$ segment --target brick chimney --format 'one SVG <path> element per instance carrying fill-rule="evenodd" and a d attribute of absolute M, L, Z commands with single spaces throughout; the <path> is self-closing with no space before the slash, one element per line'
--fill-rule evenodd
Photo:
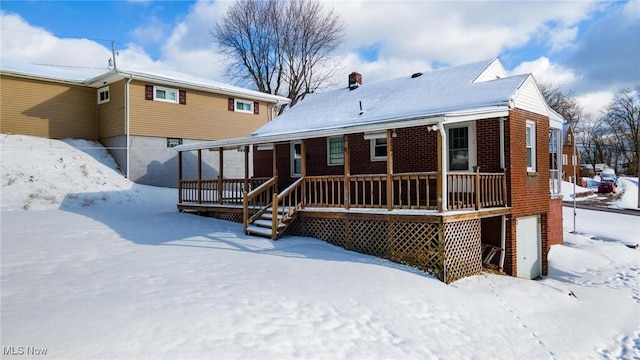
<path fill-rule="evenodd" d="M 362 85 L 362 76 L 360 73 L 356 72 L 351 72 L 353 73 L 349 74 L 348 81 L 348 86 L 350 90 L 355 90 L 358 86 Z"/>

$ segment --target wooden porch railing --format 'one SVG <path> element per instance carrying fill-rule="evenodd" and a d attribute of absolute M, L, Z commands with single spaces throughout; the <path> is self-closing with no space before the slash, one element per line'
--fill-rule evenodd
<path fill-rule="evenodd" d="M 261 217 L 272 204 L 273 198 L 277 185 L 277 178 L 273 177 L 256 188 L 246 194 L 243 199 L 243 220 L 245 234 L 249 224 Z M 249 208 L 257 210 L 249 217 Z"/>
<path fill-rule="evenodd" d="M 290 223 L 296 213 L 303 205 L 303 199 L 302 186 L 304 179 L 300 178 L 281 193 L 279 194 L 273 194 L 272 209 L 272 232 L 271 239 L 276 240 L 280 232 L 283 232 Z"/>
<path fill-rule="evenodd" d="M 243 198 L 244 179 L 209 179 L 195 180 L 192 179 L 188 180 L 181 180 L 179 183 L 178 195 L 179 193 L 179 203 L 217 204 L 229 204 L 233 203 L 242 204 Z M 248 180 L 249 190 L 254 189 L 269 180 L 269 178 L 253 178 Z"/>
<path fill-rule="evenodd" d="M 473 173 L 463 172 L 447 173 L 448 208 L 453 210 L 462 209 L 478 209 L 487 207 L 506 206 L 506 182 L 504 173 L 481 173 L 477 171 Z M 436 209 L 437 205 L 436 193 L 437 185 L 437 172 L 424 172 L 422 173 L 405 173 L 392 175 L 393 188 L 392 192 L 394 209 Z M 349 207 L 358 208 L 387 208 L 387 194 L 386 196 L 387 176 L 382 174 L 354 175 L 349 177 L 349 192 L 350 196 Z M 344 176 L 305 176 L 305 205 L 311 207 L 345 207 L 345 199 Z"/>

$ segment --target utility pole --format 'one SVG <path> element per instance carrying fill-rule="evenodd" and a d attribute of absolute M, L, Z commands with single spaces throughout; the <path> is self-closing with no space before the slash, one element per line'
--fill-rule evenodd
<path fill-rule="evenodd" d="M 112 50 L 112 54 L 114 70 L 118 69 L 117 68 L 116 61 L 116 54 L 117 56 L 115 49 L 115 41 L 112 41 L 111 46 Z"/>

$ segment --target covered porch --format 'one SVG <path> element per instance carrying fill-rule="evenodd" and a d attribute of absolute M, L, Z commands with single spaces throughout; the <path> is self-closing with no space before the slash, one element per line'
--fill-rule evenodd
<path fill-rule="evenodd" d="M 440 131 L 435 131 L 438 138 L 437 157 L 438 171 L 394 173 L 394 129 L 384 131 L 387 140 L 386 155 L 386 173 L 352 175 L 349 136 L 344 135 L 344 173 L 339 175 L 307 175 L 307 139 L 300 139 L 296 154 L 299 177 L 283 188 L 278 180 L 278 161 L 284 157 L 277 155 L 278 142 L 243 144 L 221 144 L 217 147 L 179 150 L 178 209 L 242 223 L 245 233 L 268 237 L 274 240 L 285 234 L 315 237 L 351 250 L 374 255 L 414 266 L 434 275 L 447 282 L 482 271 L 483 260 L 491 261 L 496 268 L 501 268 L 504 261 L 504 219 L 510 212 L 507 202 L 507 185 L 505 172 L 483 172 L 476 166 L 472 172 L 446 171 L 444 164 Z M 195 178 L 184 179 L 181 160 L 183 151 L 195 151 L 200 161 L 204 151 L 217 151 L 220 165 L 219 176 L 214 179 L 203 179 L 199 168 Z M 255 177 L 250 174 L 250 147 L 271 152 L 272 177 Z M 238 151 L 239 147 L 245 154 L 245 177 L 241 179 L 224 178 L 224 151 Z M 488 218 L 497 219 L 501 229 L 492 235 L 491 241 L 484 243 L 481 231 Z"/>

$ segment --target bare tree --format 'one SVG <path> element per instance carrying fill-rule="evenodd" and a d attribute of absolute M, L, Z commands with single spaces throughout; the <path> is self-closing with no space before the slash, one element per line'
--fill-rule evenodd
<path fill-rule="evenodd" d="M 633 89 L 626 89 L 618 92 L 608 106 L 605 114 L 602 120 L 607 126 L 611 138 L 615 153 L 615 166 L 620 165 L 621 162 L 627 173 L 634 174 L 638 173 L 638 158 L 640 151 L 640 85 Z"/>
<path fill-rule="evenodd" d="M 539 87 L 545 99 L 550 107 L 564 117 L 565 120 L 575 129 L 578 125 L 580 120 L 583 116 L 583 111 L 577 102 L 573 91 L 569 91 L 565 92 L 560 86 L 549 83 L 543 83 L 539 83 Z"/>
<path fill-rule="evenodd" d="M 229 10 L 211 33 L 220 48 L 227 56 L 229 64 L 225 72 L 229 78 L 242 85 L 254 85 L 258 91 L 285 96 L 291 99 L 291 107 L 307 95 L 327 85 L 328 79 L 338 64 L 333 59 L 333 55 L 342 42 L 345 31 L 345 25 L 333 10 L 325 11 L 318 0 L 294 0 L 290 1 L 278 0 L 267 1 L 255 0 L 238 0 Z"/>

